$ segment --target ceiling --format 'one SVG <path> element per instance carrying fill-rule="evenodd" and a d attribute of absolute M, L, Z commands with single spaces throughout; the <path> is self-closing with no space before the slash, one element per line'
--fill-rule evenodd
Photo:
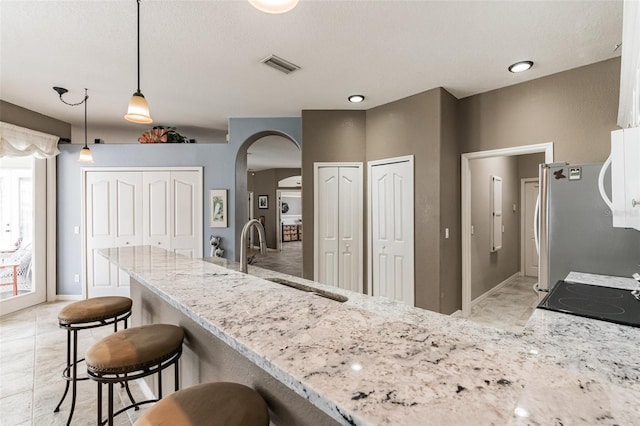
<path fill-rule="evenodd" d="M 255 9 L 246 0 L 226 1 L 179 1 L 141 0 L 141 89 L 149 102 L 154 124 L 177 126 L 179 132 L 200 142 L 223 142 L 229 117 L 270 117 L 299 116 L 302 109 L 367 109 L 440 86 L 460 98 L 618 56 L 612 47 L 621 40 L 622 1 L 345 1 L 302 0 L 292 12 L 271 16 Z M 136 1 L 0 1 L 0 97 L 4 100 L 81 127 L 83 120 L 82 110 L 61 104 L 51 86 L 63 86 L 71 91 L 64 96 L 69 102 L 81 101 L 84 87 L 89 88 L 89 125 L 124 141 L 134 140 L 150 126 L 129 123 L 123 119 L 129 98 L 136 89 Z M 301 66 L 300 70 L 287 76 L 259 62 L 272 53 Z M 507 73 L 507 65 L 524 58 L 536 61 L 533 70 L 520 74 Z M 348 94 L 365 94 L 366 102 L 356 105 L 347 102 Z"/>

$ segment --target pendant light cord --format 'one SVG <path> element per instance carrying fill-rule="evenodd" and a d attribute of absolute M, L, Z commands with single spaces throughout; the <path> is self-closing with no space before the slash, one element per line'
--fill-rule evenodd
<path fill-rule="evenodd" d="M 137 67 L 138 71 L 137 76 L 137 93 L 141 93 L 140 86 L 140 0 L 137 0 Z"/>
<path fill-rule="evenodd" d="M 84 148 L 88 148 L 87 143 L 87 101 L 88 97 L 87 92 L 87 88 L 85 88 L 84 108 L 84 127 L 85 139 L 85 143 Z"/>

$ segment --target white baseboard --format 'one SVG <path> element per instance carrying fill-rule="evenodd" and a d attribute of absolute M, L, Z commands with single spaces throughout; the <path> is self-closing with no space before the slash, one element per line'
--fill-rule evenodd
<path fill-rule="evenodd" d="M 478 297 L 471 302 L 471 307 L 475 306 L 475 305 L 488 297 L 492 294 L 500 289 L 505 286 L 508 282 L 516 277 L 522 276 L 520 271 L 518 271 L 511 276 L 507 278 L 503 281 L 483 294 Z"/>
<path fill-rule="evenodd" d="M 83 300 L 83 296 L 81 295 L 56 295 L 55 300 L 58 301 L 76 301 Z"/>

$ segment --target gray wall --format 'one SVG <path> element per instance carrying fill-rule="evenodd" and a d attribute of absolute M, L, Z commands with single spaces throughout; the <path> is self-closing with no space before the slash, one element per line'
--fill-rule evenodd
<path fill-rule="evenodd" d="M 440 131 L 441 146 L 440 163 L 440 281 L 440 303 L 439 312 L 451 314 L 461 307 L 461 215 L 460 150 L 458 138 L 457 113 L 457 99 L 443 89 L 440 100 L 441 104 Z M 451 233 L 449 239 L 445 239 L 443 234 L 447 227 Z"/>
<path fill-rule="evenodd" d="M 460 203 L 460 172 L 459 155 L 463 153 L 549 142 L 553 142 L 555 159 L 577 163 L 604 161 L 610 149 L 610 131 L 617 128 L 616 123 L 619 86 L 620 59 L 616 58 L 542 78 L 458 100 L 443 89 L 435 89 L 366 111 L 302 111 L 302 123 L 305 146 L 303 150 L 303 183 L 305 190 L 303 201 L 303 214 L 306 232 L 304 242 L 304 277 L 313 277 L 313 187 L 313 163 L 317 161 L 364 161 L 409 154 L 416 155 L 416 305 L 446 314 L 461 308 Z M 520 166 L 520 176 L 530 173 L 532 165 L 541 161 L 530 159 Z M 443 234 L 445 228 L 449 228 L 451 237 L 445 241 Z"/>
<path fill-rule="evenodd" d="M 0 100 L 0 121 L 30 129 L 57 136 L 61 138 L 71 138 L 71 125 L 61 121 L 41 114 L 21 107 L 4 101 Z"/>
<path fill-rule="evenodd" d="M 545 162 L 545 155 L 542 153 L 533 154 L 523 155 L 517 156 L 518 166 L 518 175 L 519 179 L 528 178 L 535 178 L 539 177 L 539 165 Z"/>
<path fill-rule="evenodd" d="M 302 132 L 305 143 L 302 149 L 302 209 L 304 231 L 303 246 L 303 277 L 312 280 L 314 267 L 313 261 L 314 245 L 313 233 L 314 227 L 314 203 L 313 172 L 314 162 L 365 162 L 365 111 L 330 111 L 304 110 L 302 114 Z M 363 224 L 366 217 L 363 213 Z"/>
<path fill-rule="evenodd" d="M 519 241 L 520 230 L 519 199 L 518 159 L 514 156 L 470 160 L 471 180 L 471 218 L 474 233 L 471 237 L 471 278 L 472 300 L 480 296 L 520 270 Z M 491 224 L 492 220 L 490 200 L 491 176 L 497 176 L 502 178 L 502 205 L 504 233 L 502 235 L 502 248 L 495 252 L 491 252 Z M 516 212 L 512 210 L 513 203 L 517 205 Z"/>
<path fill-rule="evenodd" d="M 610 132 L 618 128 L 616 124 L 618 105 L 620 70 L 620 57 L 466 98 L 458 102 L 458 120 L 463 153 L 548 142 L 554 142 L 554 161 L 567 161 L 571 163 L 584 163 L 603 162 L 610 152 Z"/>
<path fill-rule="evenodd" d="M 358 111 L 303 111 L 303 134 L 306 142 L 303 151 L 303 186 L 306 196 L 303 200 L 303 220 L 306 230 L 303 242 L 305 251 L 304 262 L 305 277 L 313 277 L 313 236 L 311 232 L 313 220 L 313 201 L 308 194 L 313 190 L 313 162 L 344 161 L 364 161 L 364 222 L 367 216 L 366 161 L 409 155 L 414 155 L 415 186 L 414 190 L 415 274 L 416 306 L 436 311 L 454 312 L 460 304 L 460 268 L 450 267 L 450 262 L 459 263 L 460 250 L 459 233 L 459 151 L 456 136 L 456 99 L 441 87 L 362 112 Z M 367 235 L 363 239 L 365 289 L 367 277 Z M 450 228 L 451 238 L 444 240 L 444 227 Z M 448 263 L 441 263 L 441 259 L 446 257 Z"/>
<path fill-rule="evenodd" d="M 444 89 L 435 89 L 368 110 L 366 114 L 366 160 L 370 161 L 406 155 L 414 155 L 414 214 L 415 300 L 416 306 L 436 311 L 440 310 L 440 166 L 441 144 L 440 137 L 441 115 L 440 100 Z M 369 205 L 365 197 L 365 207 Z"/>

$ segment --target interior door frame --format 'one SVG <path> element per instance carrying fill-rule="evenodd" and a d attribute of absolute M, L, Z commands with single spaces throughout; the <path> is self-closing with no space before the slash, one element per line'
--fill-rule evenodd
<path fill-rule="evenodd" d="M 363 182 L 362 176 L 363 168 L 363 162 L 314 162 L 313 169 L 314 177 L 313 189 L 314 195 L 314 228 L 313 232 L 314 242 L 313 265 L 314 277 L 314 281 L 318 281 L 318 263 L 319 265 L 318 257 L 319 241 L 318 236 L 319 232 L 318 225 L 318 212 L 319 214 L 318 205 L 319 205 L 318 200 L 319 196 L 318 187 L 318 172 L 320 167 L 348 167 L 357 168 L 360 174 L 361 186 Z M 359 222 L 359 233 L 361 240 L 358 249 L 359 256 L 361 265 L 363 260 L 363 220 L 361 215 Z M 360 273 L 360 281 L 361 293 L 362 291 L 362 270 Z M 361 214 L 363 206 L 361 202 L 360 209 Z M 360 195 L 362 196 L 362 188 L 360 188 Z M 362 197 L 360 201 L 362 202 Z"/>
<path fill-rule="evenodd" d="M 520 213 L 521 217 L 520 226 L 520 248 L 521 252 L 520 261 L 521 266 L 520 271 L 521 276 L 526 276 L 526 223 L 525 212 L 526 196 L 525 191 L 527 183 L 535 182 L 539 183 L 539 178 L 521 178 L 521 186 L 520 193 L 521 191 L 520 204 Z"/>
<path fill-rule="evenodd" d="M 412 297 L 413 301 L 411 306 L 415 306 L 415 210 L 415 172 L 414 155 L 403 156 L 371 161 L 367 162 L 367 254 L 367 294 L 372 296 L 373 260 L 372 254 L 373 250 L 372 232 L 373 234 L 372 223 L 372 210 L 371 206 L 372 194 L 372 167 L 377 166 L 405 162 L 409 162 L 413 173 L 412 190 L 414 199 L 412 203 L 413 208 L 410 211 L 412 228 L 410 233 L 411 239 L 411 253 L 413 268 L 411 279 L 413 282 L 413 290 Z"/>
<path fill-rule="evenodd" d="M 87 196 L 86 192 L 87 188 L 87 173 L 92 172 L 133 172 L 156 171 L 194 171 L 198 173 L 199 179 L 202 184 L 200 198 L 204 207 L 204 197 L 205 189 L 203 179 L 203 168 L 200 166 L 187 166 L 185 167 L 85 167 L 81 168 L 81 235 L 82 247 L 81 252 L 82 274 L 82 280 L 81 287 L 82 291 L 81 300 L 86 299 L 88 294 L 88 281 L 87 250 L 87 227 L 86 204 Z M 199 242 L 200 250 L 203 246 L 203 234 L 205 227 L 204 209 L 201 207 Z M 74 294 L 74 298 L 79 298 Z"/>
<path fill-rule="evenodd" d="M 33 211 L 33 220 L 32 273 L 34 288 L 34 292 L 16 296 L 2 301 L 1 315 L 9 314 L 44 302 L 56 300 L 56 263 L 57 259 L 56 248 L 56 158 L 48 158 L 43 160 L 32 159 Z M 44 189 L 43 198 L 38 199 L 38 195 Z M 43 238 L 37 238 L 38 234 Z"/>
<path fill-rule="evenodd" d="M 282 212 L 282 202 L 281 197 L 283 190 L 276 189 L 276 224 L 275 223 L 276 229 L 276 250 L 281 252 L 282 248 L 282 220 L 281 216 Z"/>
<path fill-rule="evenodd" d="M 462 315 L 466 318 L 470 315 L 472 302 L 471 297 L 471 180 L 470 161 L 476 159 L 506 156 L 513 156 L 537 153 L 545 153 L 545 163 L 553 163 L 553 142 L 544 143 L 490 150 L 467 153 L 461 154 L 461 225 L 462 231 L 461 235 L 462 255 Z"/>

